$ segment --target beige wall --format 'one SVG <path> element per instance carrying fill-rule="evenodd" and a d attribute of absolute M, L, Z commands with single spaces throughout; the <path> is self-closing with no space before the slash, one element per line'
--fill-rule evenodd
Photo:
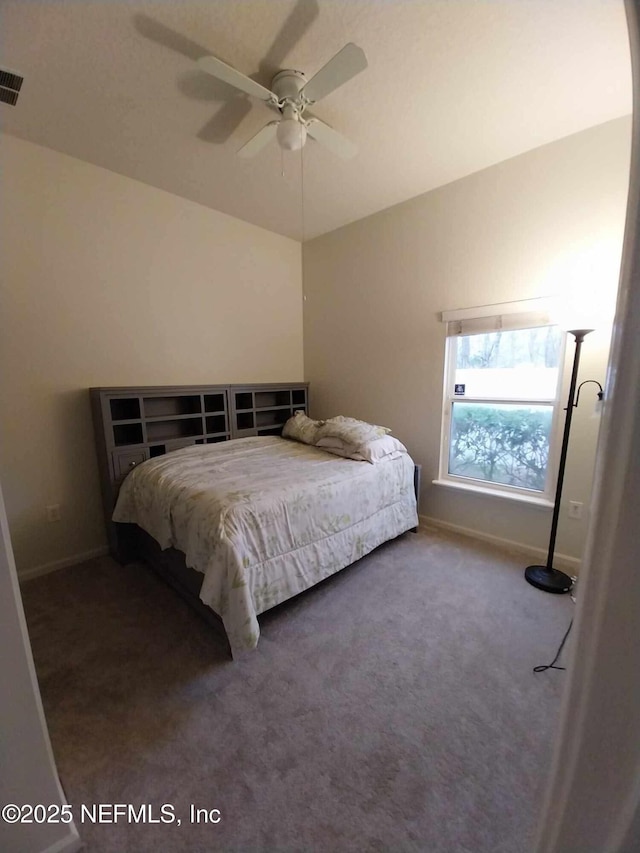
<path fill-rule="evenodd" d="M 21 572 L 95 550 L 105 544 L 87 388 L 108 385 L 280 381 L 297 381 L 303 378 L 300 244 L 294 241 L 54 151 L 4 135 L 0 139 L 3 202 L 1 208 L 2 253 L 0 363 L 0 470 L 17 564 Z M 60 503 L 62 519 L 58 524 L 46 522 L 45 506 Z"/>
<path fill-rule="evenodd" d="M 440 311 L 552 295 L 577 284 L 583 301 L 594 291 L 613 307 L 617 285 L 628 183 L 631 118 L 622 118 L 532 151 L 306 243 L 303 252 L 305 369 L 312 388 L 312 409 L 317 417 L 343 413 L 389 425 L 423 467 L 422 515 L 536 548 L 547 548 L 551 510 L 432 485 L 438 469 L 443 377 L 444 329 L 437 316 Z M 593 395 L 588 386 L 574 417 L 563 501 L 576 500 L 586 504 L 583 521 L 570 520 L 563 510 L 558 537 L 558 552 L 579 558 L 587 525 L 598 421 L 591 419 Z M 585 339 L 580 377 L 605 381 L 610 329 L 605 326 Z"/>

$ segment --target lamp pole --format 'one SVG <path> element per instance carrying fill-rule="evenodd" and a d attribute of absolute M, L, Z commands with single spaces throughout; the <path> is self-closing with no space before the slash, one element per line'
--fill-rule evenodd
<path fill-rule="evenodd" d="M 575 395 L 580 357 L 580 352 L 585 336 L 594 329 L 568 330 L 575 338 L 575 350 L 562 444 L 548 552 L 546 565 L 530 565 L 525 570 L 525 579 L 531 584 L 537 588 L 547 592 L 562 594 L 570 591 L 572 584 L 571 578 L 566 574 L 553 568 L 553 562 L 565 468 L 573 410 L 576 404 Z"/>

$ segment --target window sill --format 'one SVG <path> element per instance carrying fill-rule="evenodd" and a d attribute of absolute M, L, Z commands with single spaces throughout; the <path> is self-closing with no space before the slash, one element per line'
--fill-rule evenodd
<path fill-rule="evenodd" d="M 462 491 L 524 503 L 544 509 L 553 509 L 554 503 L 546 498 L 519 494 L 498 489 L 489 488 L 478 485 L 462 483 L 440 479 L 436 479 L 431 482 L 435 485 Z"/>

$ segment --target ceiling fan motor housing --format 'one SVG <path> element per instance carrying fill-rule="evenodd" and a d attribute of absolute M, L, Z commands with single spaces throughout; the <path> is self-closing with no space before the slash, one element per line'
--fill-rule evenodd
<path fill-rule="evenodd" d="M 271 91 L 276 94 L 280 100 L 286 100 L 297 101 L 299 92 L 308 81 L 302 72 L 291 69 L 278 72 L 273 79 L 271 85 Z"/>

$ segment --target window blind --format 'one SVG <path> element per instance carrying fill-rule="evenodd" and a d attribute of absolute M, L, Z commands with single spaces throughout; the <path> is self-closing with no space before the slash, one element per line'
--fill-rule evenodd
<path fill-rule="evenodd" d="M 503 303 L 473 308 L 442 312 L 441 319 L 446 325 L 446 331 L 447 337 L 478 334 L 490 332 L 531 328 L 550 325 L 554 325 L 552 307 L 549 299 L 536 299 L 507 303 Z"/>

